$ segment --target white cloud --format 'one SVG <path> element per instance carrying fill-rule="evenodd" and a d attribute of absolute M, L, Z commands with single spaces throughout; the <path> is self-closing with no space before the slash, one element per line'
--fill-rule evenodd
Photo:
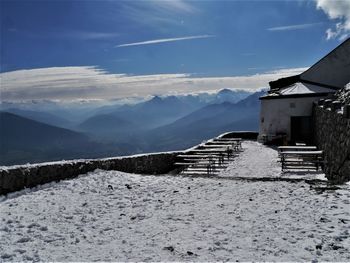
<path fill-rule="evenodd" d="M 344 40 L 350 36 L 350 0 L 316 0 L 317 9 L 323 10 L 327 15 L 330 19 L 338 21 L 334 28 L 330 28 L 326 30 L 327 39 L 337 38 L 340 40 Z"/>
<path fill-rule="evenodd" d="M 304 24 L 290 25 L 277 27 L 273 27 L 266 29 L 269 31 L 284 31 L 297 30 L 310 28 L 319 25 L 323 23 L 307 23 L 309 24 Z"/>
<path fill-rule="evenodd" d="M 216 37 L 212 35 L 198 35 L 196 36 L 190 36 L 184 37 L 172 38 L 158 39 L 132 43 L 122 44 L 115 46 L 116 47 L 125 47 L 132 46 L 145 45 L 156 44 L 161 43 L 178 41 L 189 40 L 198 39 Z"/>
<path fill-rule="evenodd" d="M 247 76 L 207 77 L 195 77 L 190 74 L 167 74 L 141 75 L 111 74 L 96 67 L 86 67 L 63 67 L 45 68 L 13 71 L 0 74 L 1 86 L 1 101 L 46 100 L 56 100 L 67 101 L 84 99 L 85 100 L 106 100 L 133 97 L 144 97 L 155 94 L 161 95 L 178 94 L 185 94 L 203 92 L 208 92 L 225 88 L 238 89 L 242 89 L 250 91 L 255 91 L 268 86 L 269 81 L 288 76 L 298 74 L 307 68 L 301 68 L 285 69 Z"/>

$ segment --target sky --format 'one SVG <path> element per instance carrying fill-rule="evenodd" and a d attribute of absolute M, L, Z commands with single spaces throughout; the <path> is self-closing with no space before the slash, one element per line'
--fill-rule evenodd
<path fill-rule="evenodd" d="M 182 0 L 162 1 L 85 1 L 1 0 L 1 58 L 0 66 L 1 90 L 0 101 L 11 100 L 51 99 L 60 100 L 89 99 L 111 99 L 138 96 L 191 93 L 216 90 L 223 88 L 255 90 L 268 86 L 268 81 L 292 74 L 298 74 L 313 64 L 350 36 L 350 0 L 270 1 L 186 1 Z"/>

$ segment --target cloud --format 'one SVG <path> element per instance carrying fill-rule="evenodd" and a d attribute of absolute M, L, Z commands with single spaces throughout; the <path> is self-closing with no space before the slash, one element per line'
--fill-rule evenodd
<path fill-rule="evenodd" d="M 172 38 L 158 39 L 132 43 L 122 44 L 116 46 L 114 46 L 118 48 L 121 47 L 125 47 L 132 46 L 145 45 L 156 44 L 161 43 L 178 41 L 189 40 L 207 38 L 211 38 L 216 36 L 213 35 L 199 35 L 195 36 L 190 36 L 184 37 Z"/>
<path fill-rule="evenodd" d="M 62 39 L 66 39 L 89 40 L 96 40 L 111 39 L 116 38 L 120 36 L 120 34 L 115 32 L 104 32 L 90 31 L 68 30 L 57 29 L 53 29 L 49 31 L 51 32 L 39 32 L 41 31 L 35 32 L 20 32 L 23 34 L 30 37 L 37 38 L 45 39 L 47 38 Z"/>
<path fill-rule="evenodd" d="M 333 20 L 338 20 L 334 28 L 328 28 L 326 32 L 327 40 L 337 38 L 340 40 L 344 40 L 350 36 L 350 0 L 338 0 L 340 1 L 332 0 L 315 0 L 316 2 L 317 9 L 322 10 L 329 18 Z"/>
<path fill-rule="evenodd" d="M 74 38 L 84 40 L 106 39 L 110 38 L 114 38 L 119 36 L 119 34 L 118 33 L 104 32 L 97 32 L 79 31 L 70 31 L 72 32 L 66 31 L 68 32 L 60 33 L 56 34 L 57 37 L 61 37 Z"/>
<path fill-rule="evenodd" d="M 159 11 L 175 12 L 186 13 L 190 13 L 190 14 L 198 11 L 197 9 L 192 6 L 194 5 L 192 5 L 187 2 L 182 0 L 162 1 L 157 0 L 155 1 L 149 1 L 148 4 Z"/>
<path fill-rule="evenodd" d="M 169 33 L 169 27 L 177 27 L 183 31 L 185 29 L 183 20 L 189 18 L 198 13 L 200 13 L 200 10 L 196 8 L 193 4 L 188 1 L 178 0 L 165 1 L 161 0 L 154 0 L 149 1 L 114 1 L 116 5 L 115 11 L 119 17 L 123 17 L 141 26 L 150 27 L 164 33 Z"/>
<path fill-rule="evenodd" d="M 0 74 L 1 88 L 1 101 L 49 100 L 71 101 L 74 100 L 107 100 L 134 97 L 145 97 L 156 94 L 160 95 L 181 94 L 186 94 L 202 92 L 210 92 L 224 88 L 239 89 L 243 89 L 249 91 L 255 91 L 268 86 L 269 81 L 288 76 L 298 74 L 307 69 L 304 68 L 283 69 L 254 75 L 244 76 L 210 77 L 196 77 L 192 74 L 170 74 L 138 75 L 112 74 L 96 67 L 86 66 L 79 67 L 59 67 L 12 71 Z"/>
<path fill-rule="evenodd" d="M 269 31 L 283 31 L 298 30 L 310 28 L 319 25 L 323 23 L 309 23 L 307 24 L 302 24 L 292 25 L 276 27 L 272 27 L 267 29 Z"/>

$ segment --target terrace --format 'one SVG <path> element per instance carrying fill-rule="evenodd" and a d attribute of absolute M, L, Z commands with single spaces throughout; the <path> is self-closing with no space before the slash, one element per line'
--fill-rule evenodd
<path fill-rule="evenodd" d="M 349 185 L 329 186 L 322 172 L 295 172 L 282 173 L 277 151 L 253 141 L 242 141 L 243 150 L 229 163 L 227 168 L 214 176 L 162 175 L 164 176 L 129 174 L 117 171 L 96 170 L 74 179 L 44 185 L 9 194 L 0 201 L 1 223 L 0 257 L 4 260 L 15 261 L 30 260 L 53 261 L 218 261 L 236 260 L 245 261 L 253 259 L 261 261 L 350 261 L 349 230 L 350 217 L 349 206 L 350 190 Z"/>

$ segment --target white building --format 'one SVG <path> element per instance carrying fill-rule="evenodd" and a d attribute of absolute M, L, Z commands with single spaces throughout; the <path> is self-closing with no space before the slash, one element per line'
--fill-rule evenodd
<path fill-rule="evenodd" d="M 270 82 L 270 90 L 267 95 L 260 98 L 261 102 L 260 122 L 259 139 L 267 143 L 277 140 L 292 143 L 299 142 L 304 142 L 308 143 L 312 142 L 312 108 L 313 102 L 330 95 L 345 86 L 350 80 L 350 39 L 348 39 L 307 70 L 299 75 L 289 77 Z"/>

